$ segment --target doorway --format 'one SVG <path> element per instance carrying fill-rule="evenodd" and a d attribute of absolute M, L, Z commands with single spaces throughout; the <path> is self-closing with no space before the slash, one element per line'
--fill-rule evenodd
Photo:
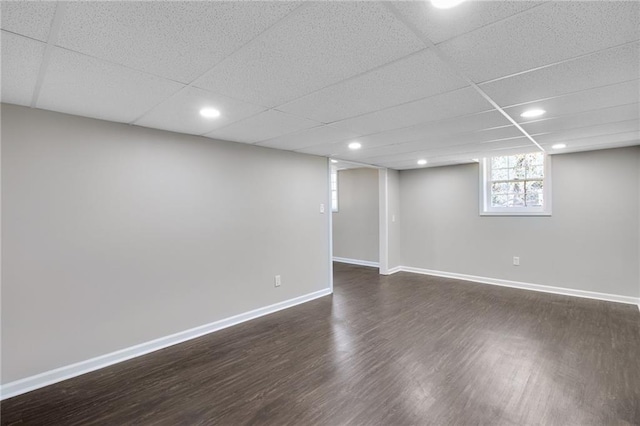
<path fill-rule="evenodd" d="M 373 166 L 337 160 L 331 160 L 330 166 L 331 180 L 331 205 L 332 261 L 379 268 L 380 264 L 380 176 L 381 170 Z"/>

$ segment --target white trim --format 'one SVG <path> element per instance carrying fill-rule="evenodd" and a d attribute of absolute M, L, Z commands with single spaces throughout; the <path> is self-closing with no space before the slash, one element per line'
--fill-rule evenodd
<path fill-rule="evenodd" d="M 391 268 L 387 270 L 387 274 L 385 275 L 391 275 L 402 271 L 402 267 L 400 266 L 396 266 L 398 267 Z"/>
<path fill-rule="evenodd" d="M 379 260 L 380 269 L 379 273 L 383 275 L 388 275 L 388 243 L 389 239 L 388 208 L 388 169 L 379 169 L 379 186 L 378 190 L 379 198 Z"/>
<path fill-rule="evenodd" d="M 5 384 L 0 387 L 1 400 L 15 396 L 93 371 L 174 345 L 235 325 L 331 294 L 332 290 L 328 288 L 301 296 L 207 324 L 160 338 L 96 357 Z"/>
<path fill-rule="evenodd" d="M 333 264 L 333 212 L 332 208 L 328 215 L 327 221 L 328 243 L 328 273 L 329 287 L 332 294 L 334 287 Z M 327 191 L 328 206 L 332 204 L 332 189 L 331 176 L 332 170 L 331 159 L 327 157 L 327 169 L 328 173 L 327 180 L 328 184 Z"/>
<path fill-rule="evenodd" d="M 379 263 L 378 262 L 362 260 L 346 258 L 338 257 L 333 256 L 333 261 L 335 262 L 344 263 L 362 266 L 375 267 L 379 267 Z"/>
<path fill-rule="evenodd" d="M 543 285 L 491 278 L 456 273 L 433 270 L 404 266 L 400 266 L 401 271 L 462 280 L 485 284 L 549 293 L 600 300 L 629 304 L 640 304 L 640 298 L 634 297 L 580 290 L 568 288 Z"/>
<path fill-rule="evenodd" d="M 491 191 L 491 171 L 490 160 L 494 157 L 504 156 L 502 155 L 482 158 L 479 162 L 479 172 L 480 194 L 479 201 L 480 209 L 479 216 L 544 216 L 548 217 L 552 216 L 552 173 L 551 156 L 543 152 L 544 160 L 544 176 L 543 180 L 544 184 L 543 191 L 544 202 L 542 208 L 532 207 L 491 207 L 489 202 Z"/>

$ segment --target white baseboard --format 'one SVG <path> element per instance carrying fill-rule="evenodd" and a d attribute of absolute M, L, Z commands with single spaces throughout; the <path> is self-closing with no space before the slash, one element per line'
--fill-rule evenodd
<path fill-rule="evenodd" d="M 354 259 L 338 257 L 333 256 L 333 261 L 336 262 L 343 263 L 372 267 L 379 267 L 379 262 L 370 261 Z"/>
<path fill-rule="evenodd" d="M 396 266 L 398 267 L 391 268 L 387 270 L 387 274 L 385 275 L 391 275 L 402 271 L 402 267 L 400 266 Z"/>
<path fill-rule="evenodd" d="M 244 322 L 313 300 L 331 294 L 331 288 L 318 291 L 234 316 L 187 330 L 110 353 L 45 372 L 5 384 L 0 387 L 0 401 L 15 396 L 93 371 L 187 341 Z"/>
<path fill-rule="evenodd" d="M 640 298 L 581 290 L 528 283 L 499 279 L 433 270 L 404 266 L 400 266 L 400 271 L 450 278 L 487 284 L 522 289 L 541 292 L 564 295 L 593 299 L 622 303 L 640 305 Z"/>

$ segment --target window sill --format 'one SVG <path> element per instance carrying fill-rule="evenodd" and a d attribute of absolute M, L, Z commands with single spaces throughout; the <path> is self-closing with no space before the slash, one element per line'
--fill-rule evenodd
<path fill-rule="evenodd" d="M 528 216 L 532 217 L 535 216 L 550 217 L 552 216 L 551 212 L 480 212 L 480 216 Z"/>

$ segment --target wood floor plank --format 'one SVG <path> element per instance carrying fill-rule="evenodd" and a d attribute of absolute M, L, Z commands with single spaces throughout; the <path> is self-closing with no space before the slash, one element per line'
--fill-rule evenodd
<path fill-rule="evenodd" d="M 407 273 L 379 276 L 376 269 L 335 263 L 335 294 L 1 402 L 1 424 L 60 425 L 115 424 L 202 425 L 411 425 L 480 424 L 503 425 L 640 425 L 640 314 L 635 306 L 526 291 Z"/>

